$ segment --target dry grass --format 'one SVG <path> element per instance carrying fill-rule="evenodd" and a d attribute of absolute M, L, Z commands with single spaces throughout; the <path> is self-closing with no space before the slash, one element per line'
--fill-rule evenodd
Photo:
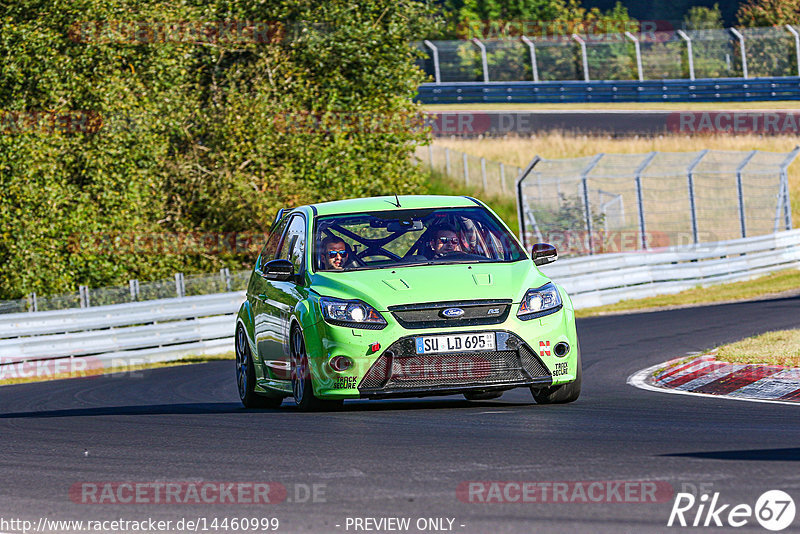
<path fill-rule="evenodd" d="M 675 135 L 652 137 L 637 137 L 615 138 L 609 137 L 552 133 L 533 137 L 518 137 L 475 139 L 456 139 L 440 138 L 435 140 L 435 144 L 489 159 L 521 167 L 526 166 L 534 156 L 538 155 L 547 159 L 554 159 L 590 156 L 599 153 L 646 153 L 652 151 L 676 152 L 695 151 L 703 149 L 749 151 L 754 149 L 773 152 L 789 152 L 800 143 L 798 136 L 725 135 L 692 137 Z M 793 222 L 796 228 L 800 222 L 800 161 L 799 157 L 789 168 L 789 183 Z"/>
<path fill-rule="evenodd" d="M 800 367 L 800 329 L 769 332 L 720 347 L 717 352 L 717 360 L 728 362 L 745 364 L 752 363 L 793 367 Z"/>
<path fill-rule="evenodd" d="M 582 103 L 486 103 L 464 104 L 428 104 L 421 107 L 426 111 L 446 111 L 469 110 L 500 111 L 533 111 L 556 110 L 576 111 L 585 110 L 664 110 L 675 111 L 698 110 L 718 111 L 727 110 L 787 110 L 800 109 L 800 101 L 764 101 L 762 102 L 638 102 Z"/>
<path fill-rule="evenodd" d="M 148 363 L 129 366 L 115 367 L 107 369 L 98 369 L 33 377 L 19 377 L 0 380 L 0 386 L 5 385 L 39 382 L 64 379 L 81 378 L 110 374 L 123 373 L 128 373 L 141 370 L 157 368 L 187 365 L 212 361 L 235 359 L 234 352 L 229 352 L 216 355 L 188 356 L 179 360 L 167 362 Z"/>
<path fill-rule="evenodd" d="M 647 309 L 718 303 L 745 300 L 792 291 L 800 291 L 800 270 L 786 270 L 747 281 L 722 284 L 706 287 L 700 287 L 670 295 L 665 295 L 633 300 L 626 300 L 613 304 L 600 307 L 587 308 L 576 310 L 576 317 L 585 317 L 601 315 L 612 312 L 631 311 L 639 311 Z"/>

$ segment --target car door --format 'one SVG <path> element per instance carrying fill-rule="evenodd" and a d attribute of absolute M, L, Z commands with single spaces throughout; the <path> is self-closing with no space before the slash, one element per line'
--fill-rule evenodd
<path fill-rule="evenodd" d="M 276 380 L 290 380 L 290 359 L 288 345 L 289 331 L 289 320 L 299 299 L 295 280 L 286 281 L 268 280 L 262 276 L 263 289 L 258 295 L 259 316 L 256 322 L 256 342 L 264 370 L 265 378 Z M 301 273 L 304 267 L 303 256 L 306 242 L 305 217 L 298 212 L 289 217 L 273 259 L 289 259 L 295 266 L 295 273 Z M 262 260 L 261 269 L 263 275 L 267 261 Z"/>
<path fill-rule="evenodd" d="M 254 340 L 257 353 L 256 380 L 288 380 L 285 363 L 280 356 L 283 351 L 283 336 L 280 320 L 280 310 L 275 304 L 279 301 L 275 298 L 279 292 L 265 277 L 265 264 L 276 258 L 281 243 L 285 235 L 291 216 L 285 216 L 276 226 L 271 233 L 259 258 L 249 285 L 247 296 L 252 308 L 254 321 Z"/>
<path fill-rule="evenodd" d="M 291 318 L 298 303 L 307 297 L 308 292 L 305 283 L 305 274 L 306 266 L 305 259 L 308 240 L 307 231 L 307 222 L 304 214 L 296 214 L 290 223 L 276 258 L 289 260 L 293 264 L 295 276 L 286 281 L 271 281 L 272 286 L 277 290 L 276 295 L 277 302 L 276 307 L 280 309 L 280 320 L 282 335 L 283 356 L 287 364 L 290 360 L 289 331 L 291 324 Z"/>

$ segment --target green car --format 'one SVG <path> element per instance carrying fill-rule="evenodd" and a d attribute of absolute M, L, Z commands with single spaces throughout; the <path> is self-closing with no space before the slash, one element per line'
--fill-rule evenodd
<path fill-rule="evenodd" d="M 513 388 L 528 387 L 537 403 L 565 403 L 579 398 L 581 383 L 581 360 L 572 303 L 565 291 L 542 274 L 536 266 L 556 261 L 557 252 L 550 244 L 535 244 L 529 257 L 509 229 L 484 203 L 469 197 L 431 196 L 397 196 L 334 201 L 279 211 L 249 281 L 246 300 L 238 312 L 235 337 L 237 386 L 242 403 L 249 408 L 277 407 L 290 396 L 301 410 L 325 410 L 340 407 L 344 399 L 408 397 L 460 394 L 471 400 L 492 399 Z"/>

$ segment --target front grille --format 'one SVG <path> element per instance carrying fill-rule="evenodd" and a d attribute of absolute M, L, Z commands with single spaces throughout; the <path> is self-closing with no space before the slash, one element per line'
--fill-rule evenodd
<path fill-rule="evenodd" d="M 414 329 L 465 326 L 473 326 L 499 324 L 507 319 L 511 306 L 512 300 L 486 300 L 442 302 L 395 306 L 390 306 L 389 310 L 397 321 L 405 328 Z M 451 308 L 460 308 L 464 312 L 462 316 L 455 318 L 444 317 L 441 312 Z"/>
<path fill-rule="evenodd" d="M 413 336 L 402 338 L 391 345 L 376 361 L 364 377 L 358 387 L 361 394 L 401 392 L 408 390 L 444 390 L 464 388 L 513 386 L 551 381 L 551 375 L 535 353 L 520 337 L 507 332 L 497 332 L 497 351 L 417 355 Z"/>

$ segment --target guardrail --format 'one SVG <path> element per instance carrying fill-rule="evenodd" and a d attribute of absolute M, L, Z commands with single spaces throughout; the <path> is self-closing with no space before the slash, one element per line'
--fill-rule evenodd
<path fill-rule="evenodd" d="M 751 101 L 800 100 L 800 76 L 766 78 L 721 78 L 690 80 L 679 79 L 665 80 L 565 81 L 541 82 L 482 82 L 425 83 L 419 87 L 416 99 L 425 104 L 480 103 L 565 103 L 588 102 L 624 102 Z"/>
<path fill-rule="evenodd" d="M 741 281 L 784 269 L 800 268 L 800 229 L 743 239 L 651 250 L 646 252 L 605 254 L 564 260 L 541 268 L 543 272 L 565 288 L 570 295 L 576 308 L 581 308 L 606 305 L 627 299 L 633 299 L 678 292 L 696 287 L 726 282 Z"/>
<path fill-rule="evenodd" d="M 118 365 L 176 359 L 189 354 L 213 354 L 233 350 L 234 316 L 244 298 L 244 291 L 209 295 L 177 298 L 86 308 L 33 313 L 0 314 L 0 379 L 19 376 L 20 365 L 27 363 L 35 364 L 49 373 L 49 369 L 41 366 L 42 361 L 68 359 L 71 363 L 76 359 L 82 360 L 81 369 L 88 369 L 89 363 L 97 366 L 98 362 L 114 362 Z"/>

